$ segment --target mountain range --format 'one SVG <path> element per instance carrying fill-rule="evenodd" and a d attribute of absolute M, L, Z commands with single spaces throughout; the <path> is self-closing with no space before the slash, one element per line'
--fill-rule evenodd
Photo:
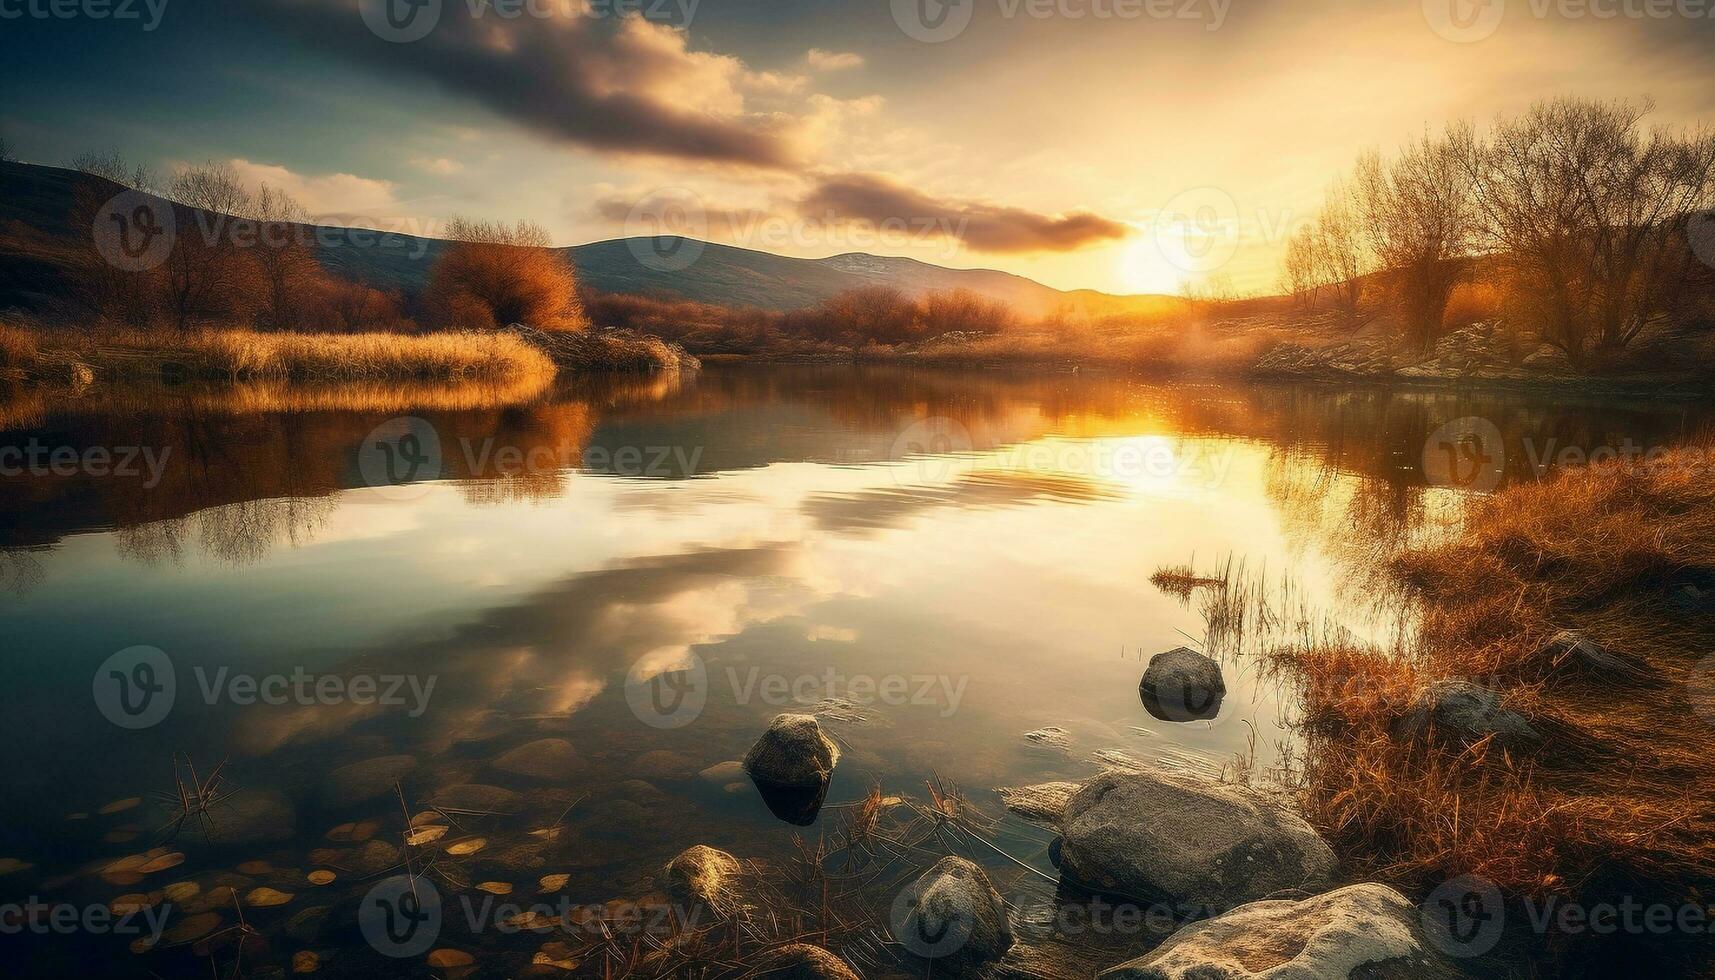
<path fill-rule="evenodd" d="M 807 307 L 846 290 L 877 286 L 894 288 L 911 295 L 962 288 L 1008 304 L 1024 316 L 1040 316 L 1066 307 L 1099 314 L 1153 309 L 1178 300 L 1160 296 L 1120 296 L 1089 290 L 1062 291 L 1018 275 L 995 270 L 949 268 L 909 258 L 852 252 L 812 260 L 693 239 L 611 239 L 563 248 L 587 286 L 606 292 L 680 298 L 723 306 L 783 310 Z M 52 292 L 61 275 L 25 260 L 5 244 L 29 237 L 57 239 L 91 235 L 90 229 L 73 227 L 71 216 L 79 193 L 111 196 L 125 189 L 102 178 L 74 170 L 0 161 L 0 308 L 33 307 L 43 291 Z M 420 291 L 447 241 L 419 236 L 320 225 L 303 227 L 318 244 L 317 257 L 330 272 L 386 290 Z M 659 254 L 682 260 L 696 255 L 690 263 L 646 261 Z"/>

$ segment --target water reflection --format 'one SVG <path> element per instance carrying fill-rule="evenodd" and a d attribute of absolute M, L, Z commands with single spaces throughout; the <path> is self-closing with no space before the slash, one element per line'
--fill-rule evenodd
<path fill-rule="evenodd" d="M 1213 771 L 1253 745 L 1264 756 L 1289 735 L 1275 684 L 1240 663 L 1223 663 L 1225 698 L 1188 720 L 1165 720 L 1135 693 L 1149 655 L 1207 637 L 1200 612 L 1147 584 L 1160 566 L 1237 555 L 1302 582 L 1305 603 L 1340 610 L 1376 549 L 1436 531 L 1455 492 L 1426 482 L 1418 462 L 1429 435 L 1450 418 L 1484 416 L 1505 433 L 1508 478 L 1533 479 L 1544 446 L 1676 442 L 1709 416 L 1702 403 L 1559 403 L 1540 396 L 1148 385 L 1112 377 L 963 374 L 843 366 L 714 368 L 695 378 L 574 386 L 486 403 L 467 393 L 374 392 L 346 405 L 298 392 L 201 392 L 11 403 L 0 446 L 157 446 L 171 461 L 156 486 L 89 474 L 0 477 L 0 685 L 16 695 L 1 724 L 0 780 L 13 800 L 0 844 L 67 888 L 106 902 L 116 894 L 85 870 L 142 848 L 120 839 L 149 829 L 104 805 L 164 790 L 179 752 L 203 762 L 224 759 L 274 864 L 289 869 L 368 860 L 347 824 L 387 828 L 439 800 L 483 800 L 467 831 L 488 844 L 456 867 L 462 875 L 527 888 L 552 871 L 580 903 L 646 895 L 654 869 L 693 842 L 784 862 L 806 816 L 819 828 L 878 786 L 902 794 L 955 783 L 996 811 L 992 788 L 1085 777 L 1097 760 L 1152 759 Z M 777 713 L 813 712 L 841 747 L 841 766 L 812 799 L 772 800 L 738 773 L 736 761 Z M 140 643 L 170 652 L 182 697 L 162 724 L 119 737 L 90 705 L 91 676 L 107 656 Z M 399 495 L 364 486 L 358 457 L 367 434 L 403 413 L 427 419 L 443 446 L 443 478 Z M 413 677 L 403 705 L 347 698 L 243 704 L 210 679 L 297 673 L 348 684 L 362 677 Z M 694 713 L 667 725 L 640 712 L 628 688 L 663 671 L 694 671 L 702 683 Z M 510 970 L 528 967 L 536 945 L 493 934 L 467 938 Z M 1049 874 L 1045 835 L 1005 824 L 1020 859 Z M 259 855 L 194 852 L 178 875 L 204 878 Z M 931 454 L 910 433 L 928 418 L 958 437 Z M 376 964 L 346 949 L 354 972 Z"/>
<path fill-rule="evenodd" d="M 1588 450 L 1630 439 L 1645 446 L 1674 444 L 1699 431 L 1709 413 L 1701 404 L 1583 401 L 1515 394 L 1336 391 L 1296 387 L 1168 388 L 1097 377 L 1012 377 L 844 367 L 716 370 L 692 381 L 672 377 L 577 386 L 551 391 L 497 392 L 474 384 L 404 389 L 380 387 L 318 391 L 260 384 L 185 391 L 111 391 L 75 399 L 13 389 L 0 416 L 0 445 L 68 447 L 80 456 L 92 448 L 144 448 L 165 461 L 159 481 L 80 472 L 56 475 L 0 471 L 0 547 L 11 552 L 54 544 L 67 534 L 114 528 L 125 530 L 124 553 L 141 561 L 178 560 L 192 547 L 227 563 L 242 564 L 312 538 L 338 503 L 328 495 L 364 485 L 356 459 L 364 436 L 404 412 L 427 419 L 443 438 L 442 472 L 473 505 L 550 499 L 565 492 L 567 472 L 675 480 L 789 462 L 860 464 L 901 459 L 909 450 L 900 436 L 922 418 L 952 419 L 975 454 L 1053 438 L 1077 442 L 1149 435 L 1174 439 L 1247 440 L 1267 445 L 1278 459 L 1268 472 L 1271 495 L 1309 524 L 1319 524 L 1333 492 L 1341 494 L 1339 520 L 1350 520 L 1365 537 L 1389 538 L 1423 525 L 1436 504 L 1418 460 L 1429 434 L 1448 420 L 1473 415 L 1497 422 L 1506 444 L 1507 479 L 1537 479 L 1567 446 Z M 954 481 L 922 480 L 853 495 L 817 494 L 805 509 L 828 528 L 887 527 L 934 508 L 1002 505 L 1037 496 L 1069 502 L 1113 492 L 1101 475 L 1053 466 L 1021 469 L 1004 459 L 998 472 L 960 468 Z M 14 590 L 31 577 L 15 572 L 6 579 Z"/>

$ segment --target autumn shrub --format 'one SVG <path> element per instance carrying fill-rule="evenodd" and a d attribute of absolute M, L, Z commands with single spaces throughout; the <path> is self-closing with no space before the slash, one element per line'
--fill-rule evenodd
<path fill-rule="evenodd" d="M 583 331 L 589 326 L 579 298 L 575 270 L 567 258 L 552 247 L 546 231 L 526 221 L 511 227 L 502 223 L 453 219 L 448 228 L 449 245 L 432 268 L 426 303 L 437 326 L 480 331 L 519 322 L 542 330 Z"/>

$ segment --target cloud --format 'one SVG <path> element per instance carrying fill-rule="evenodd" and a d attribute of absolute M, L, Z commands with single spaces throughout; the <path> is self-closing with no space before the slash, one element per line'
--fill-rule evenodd
<path fill-rule="evenodd" d="M 285 192 L 298 201 L 311 215 L 365 215 L 384 216 L 398 214 L 399 206 L 393 182 L 345 173 L 314 175 L 302 174 L 280 165 L 255 162 L 239 158 L 228 162 L 246 186 L 253 189 L 263 185 Z"/>
<path fill-rule="evenodd" d="M 817 71 L 839 71 L 860 68 L 865 64 L 865 59 L 860 54 L 845 52 L 835 52 L 813 47 L 807 52 L 806 63 L 810 69 Z"/>
<path fill-rule="evenodd" d="M 412 166 L 420 170 L 437 175 L 453 175 L 463 172 L 464 166 L 461 162 L 444 157 L 437 158 L 416 158 L 410 161 Z"/>
<path fill-rule="evenodd" d="M 1132 230 L 1126 225 L 1083 210 L 1063 215 L 1052 215 L 983 202 L 937 199 L 882 175 L 852 173 L 824 177 L 798 204 L 799 213 L 806 218 L 868 222 L 880 226 L 887 223 L 941 228 L 972 250 L 992 253 L 1063 252 L 1126 237 Z"/>
<path fill-rule="evenodd" d="M 352 0 L 266 0 L 271 17 L 323 50 L 331 49 L 363 66 L 430 83 L 450 93 L 475 100 L 492 111 L 550 137 L 597 150 L 785 170 L 803 162 L 791 114 L 747 106 L 746 93 L 780 93 L 792 89 L 791 78 L 752 71 L 736 57 L 690 50 L 686 31 L 631 15 L 615 18 L 560 14 L 550 17 L 503 18 L 489 11 L 474 17 L 465 3 L 446 3 L 433 31 L 412 43 L 390 43 L 366 31 Z"/>

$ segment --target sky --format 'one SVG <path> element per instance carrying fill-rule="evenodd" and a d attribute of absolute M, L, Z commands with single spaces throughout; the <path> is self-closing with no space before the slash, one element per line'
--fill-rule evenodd
<path fill-rule="evenodd" d="M 1324 187 L 1369 147 L 1385 151 L 1452 120 L 1487 121 L 1553 95 L 1654 99 L 1659 124 L 1715 123 L 1715 0 L 1341 0 L 1267 4 L 1251 0 L 280 0 L 0 0 L 0 132 L 23 161 L 63 165 L 82 151 L 116 148 L 160 174 L 203 160 L 230 162 L 246 180 L 289 191 L 320 219 L 430 234 L 450 216 L 535 220 L 563 245 L 641 234 L 679 233 L 782 254 L 817 257 L 856 251 L 907 256 L 951 267 L 1004 269 L 1062 289 L 1171 293 L 1198 287 L 1271 292 L 1286 236 L 1313 216 Z"/>

